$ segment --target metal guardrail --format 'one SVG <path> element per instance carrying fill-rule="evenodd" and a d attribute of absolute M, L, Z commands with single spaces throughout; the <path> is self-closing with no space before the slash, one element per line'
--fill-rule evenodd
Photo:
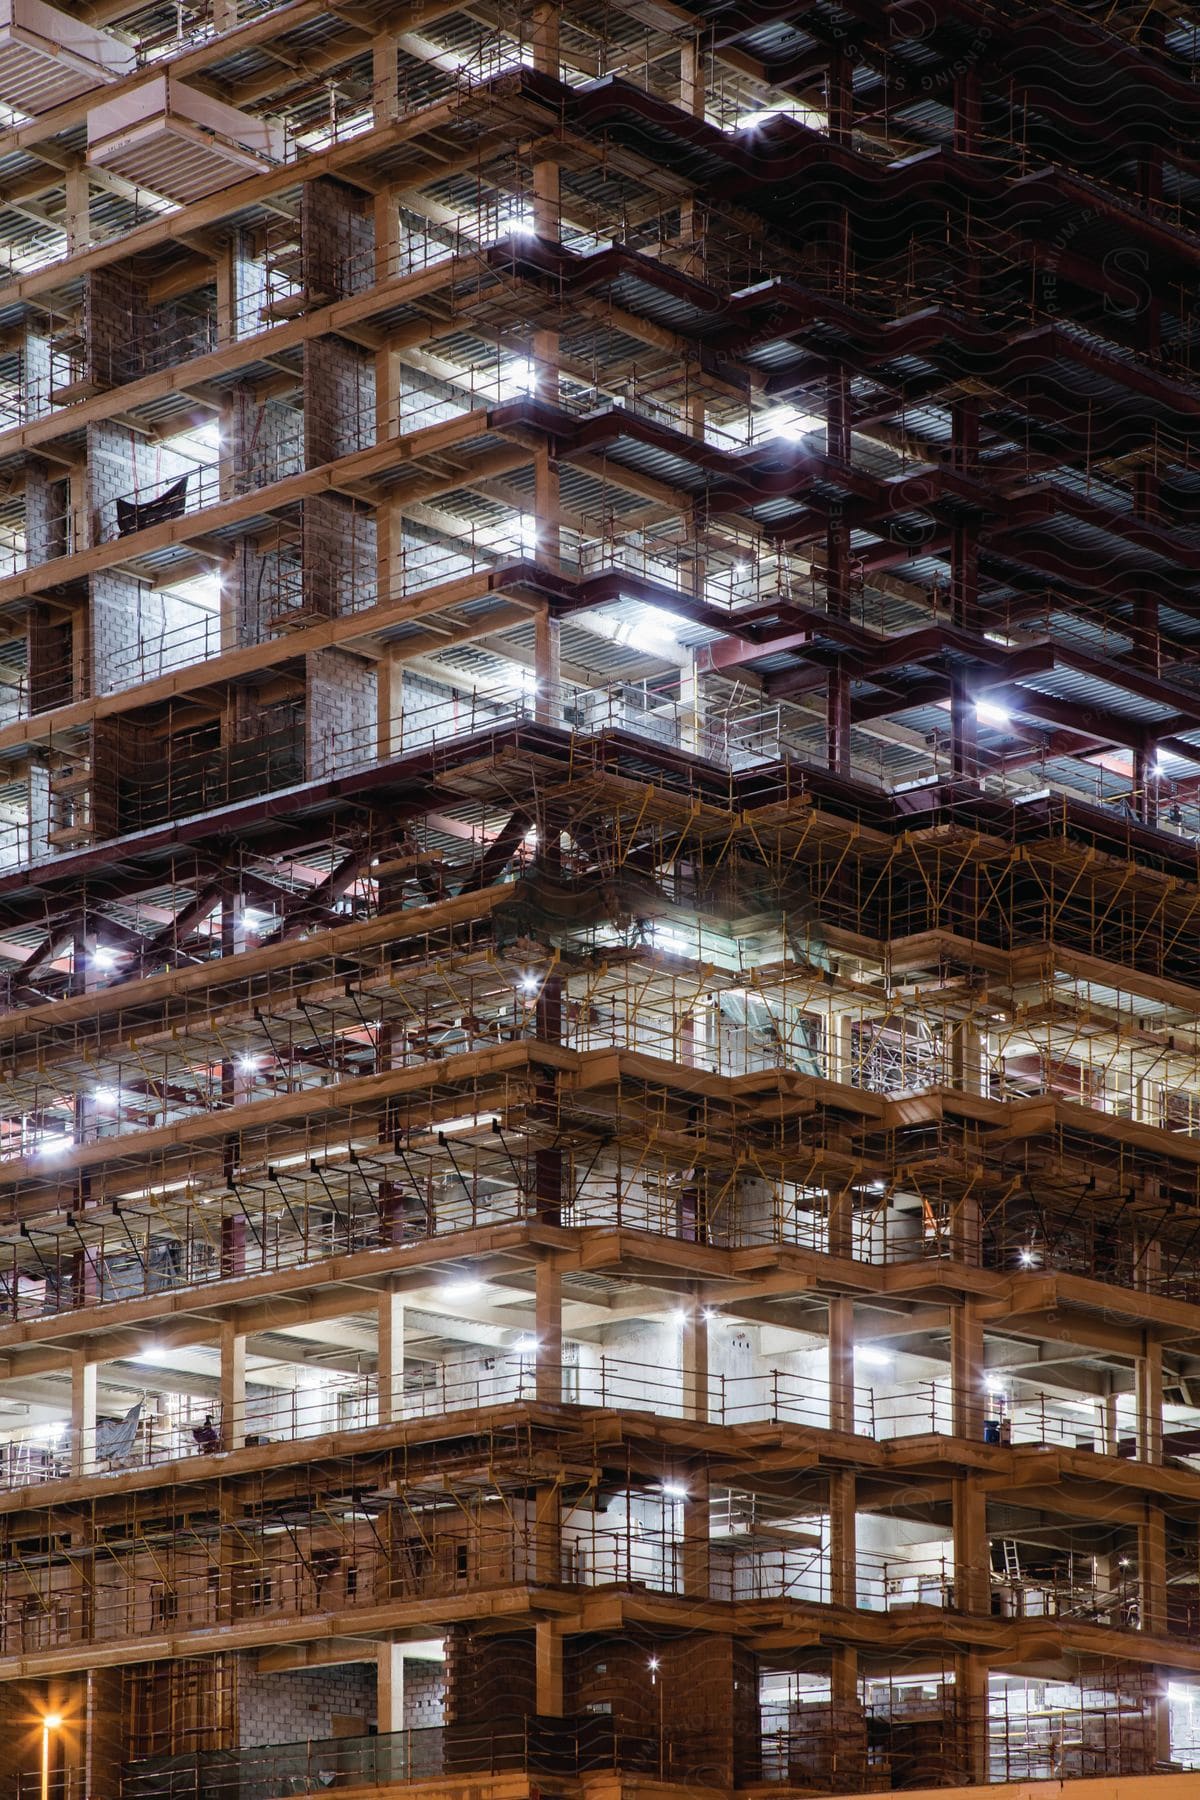
<path fill-rule="evenodd" d="M 320 1793 L 329 1788 L 376 1787 L 453 1775 L 490 1775 L 517 1770 L 561 1779 L 611 1768 L 683 1780 L 702 1780 L 721 1750 L 704 1732 L 662 1728 L 641 1733 L 622 1732 L 609 1718 L 597 1715 L 573 1719 L 518 1718 L 489 1727 L 460 1726 L 428 1727 L 366 1737 L 330 1739 L 146 1760 L 126 1767 L 120 1800 L 273 1800 L 282 1795 Z"/>

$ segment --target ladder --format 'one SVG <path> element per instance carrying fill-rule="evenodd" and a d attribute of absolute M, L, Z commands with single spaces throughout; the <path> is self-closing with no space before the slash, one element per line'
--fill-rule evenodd
<path fill-rule="evenodd" d="M 1002 1548 L 1004 1572 L 1004 1576 L 1007 1581 L 1014 1582 L 1021 1580 L 1021 1573 L 1018 1544 L 1013 1540 L 1002 1540 Z"/>

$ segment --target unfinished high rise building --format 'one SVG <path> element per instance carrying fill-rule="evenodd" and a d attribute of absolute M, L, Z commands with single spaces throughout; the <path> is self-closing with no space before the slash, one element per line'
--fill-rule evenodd
<path fill-rule="evenodd" d="M 0 0 L 0 1800 L 247 1800 L 419 1786 L 429 1800 L 746 1799 L 1072 1779 L 1084 1797 L 1194 1795 L 1200 1775 L 1200 662 L 1200 25 L 1167 0 Z"/>

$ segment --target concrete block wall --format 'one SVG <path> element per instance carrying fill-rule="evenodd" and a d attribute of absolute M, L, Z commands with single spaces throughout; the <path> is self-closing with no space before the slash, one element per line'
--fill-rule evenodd
<path fill-rule="evenodd" d="M 442 737 L 471 728 L 483 730 L 491 724 L 500 722 L 507 716 L 501 706 L 481 703 L 468 691 L 461 691 L 405 668 L 402 676 L 401 705 L 403 717 L 403 749 L 407 751 L 421 748 Z M 480 1218 L 486 1217 L 485 1202 L 481 1202 Z M 511 1206 L 505 1216 L 511 1216 Z"/>
<path fill-rule="evenodd" d="M 29 458 L 25 471 L 25 522 L 26 562 L 30 567 L 64 555 L 68 552 L 67 516 L 68 502 L 68 484 L 62 477 L 62 470 L 53 470 L 39 458 Z"/>
<path fill-rule="evenodd" d="M 237 1742 L 236 1657 L 218 1655 L 130 1665 L 120 1671 L 122 1681 L 123 1739 L 128 1760 L 225 1749 Z M 106 1799 L 114 1790 L 102 1787 L 93 1800 Z"/>
<path fill-rule="evenodd" d="M 456 232 L 451 228 L 434 227 L 423 214 L 402 206 L 398 214 L 399 245 L 395 273 L 402 274 L 428 267 L 453 255 L 457 246 Z"/>
<path fill-rule="evenodd" d="M 295 685 L 298 691 L 276 694 L 266 701 L 257 687 L 238 687 L 233 694 L 232 720 L 227 717 L 224 750 L 228 770 L 226 790 L 231 800 L 295 785 L 305 778 L 307 747 L 304 694 L 289 677 L 288 687 Z"/>
<path fill-rule="evenodd" d="M 758 1678 L 754 1654 L 722 1633 L 693 1633 L 660 1641 L 629 1636 L 573 1639 L 564 1664 L 564 1709 L 569 1713 L 611 1717 L 615 1734 L 656 1737 L 661 1729 L 665 1741 L 663 1766 L 667 1779 L 727 1788 L 754 1763 L 759 1739 Z"/>
<path fill-rule="evenodd" d="M 375 371 L 373 357 L 359 347 L 333 336 L 309 341 L 303 348 L 303 396 L 305 455 L 307 466 L 319 465 L 368 447 L 375 441 Z"/>
<path fill-rule="evenodd" d="M 85 603 L 73 601 L 69 609 L 60 604 L 38 598 L 30 603 L 26 620 L 28 705 L 30 713 L 37 713 L 87 695 L 90 673 L 88 609 Z"/>
<path fill-rule="evenodd" d="M 773 1183 L 758 1177 L 738 1182 L 735 1205 L 718 1208 L 709 1223 L 709 1239 L 717 1244 L 775 1242 L 776 1199 Z"/>
<path fill-rule="evenodd" d="M 158 591 L 119 570 L 102 570 L 90 578 L 93 691 L 99 694 L 127 689 L 166 672 L 201 661 L 216 645 L 216 626 L 207 610 L 181 597 Z"/>
<path fill-rule="evenodd" d="M 244 537 L 239 546 L 235 566 L 226 570 L 225 579 L 238 644 L 259 643 L 288 627 L 365 609 L 374 603 L 376 592 L 375 516 L 337 494 L 309 498 L 278 515 L 278 526 L 260 538 Z"/>
<path fill-rule="evenodd" d="M 50 827 L 50 808 L 49 771 L 43 762 L 33 762 L 27 770 L 28 798 L 28 817 L 27 853 L 31 858 L 44 854 L 48 848 L 48 834 Z M 5 833 L 5 845 L 10 849 L 14 841 Z"/>
<path fill-rule="evenodd" d="M 233 621 L 234 647 L 262 642 L 272 635 L 272 620 L 279 612 L 281 594 L 301 590 L 299 525 L 292 528 L 285 521 L 283 529 L 274 534 L 269 545 L 247 536 L 240 540 L 233 565 L 227 568 L 224 577 Z"/>
<path fill-rule="evenodd" d="M 677 1509 L 656 1494 L 617 1494 L 612 1497 L 602 1511 L 570 1513 L 563 1522 L 564 1574 L 585 1585 L 603 1586 L 614 1581 L 632 1581 L 658 1592 L 675 1592 L 680 1568 L 671 1529 L 679 1531 Z"/>
<path fill-rule="evenodd" d="M 265 296 L 265 278 L 262 255 L 249 233 L 240 230 L 234 237 L 230 250 L 230 265 L 232 313 L 232 335 L 237 338 L 253 335 L 264 329 L 268 322 L 263 315 Z"/>
<path fill-rule="evenodd" d="M 142 584 L 135 577 L 120 570 L 102 570 L 89 578 L 93 692 L 106 693 L 132 684 L 130 672 L 135 669 L 139 630 Z"/>
<path fill-rule="evenodd" d="M 446 1679 L 445 1665 L 439 1661 L 406 1657 L 404 1664 L 404 1720 L 406 1729 L 416 1730 L 440 1727 L 445 1721 Z"/>
<path fill-rule="evenodd" d="M 346 651 L 331 649 L 310 653 L 306 661 L 306 724 L 308 775 L 315 780 L 374 759 L 375 752 L 376 706 L 376 677 L 374 667 L 364 659 Z"/>
<path fill-rule="evenodd" d="M 295 1743 L 334 1736 L 335 1719 L 340 1727 L 352 1720 L 361 1721 L 361 1736 L 366 1734 L 376 1715 L 376 1671 L 373 1662 L 336 1664 L 326 1667 L 267 1673 L 258 1669 L 252 1656 L 239 1658 L 238 1690 L 239 1746 Z"/>
<path fill-rule="evenodd" d="M 100 1669 L 89 1670 L 86 1679 L 86 1794 L 96 1796 L 119 1793 L 121 1766 L 125 1756 L 125 1724 L 123 1702 L 123 1682 L 121 1669 Z"/>
<path fill-rule="evenodd" d="M 397 385 L 398 416 L 387 421 L 389 434 L 404 434 L 425 429 L 460 416 L 469 409 L 461 391 L 436 377 L 405 369 Z"/>
<path fill-rule="evenodd" d="M 708 1787 L 728 1788 L 756 1767 L 760 1735 L 757 1664 L 754 1655 L 725 1634 L 693 1632 L 659 1641 L 647 1634 L 598 1635 L 568 1638 L 563 1652 L 563 1712 L 567 1718 L 589 1721 L 598 1752 L 605 1731 L 624 1738 L 657 1739 L 661 1728 L 665 1742 L 664 1769 L 668 1779 L 694 1781 Z M 447 1767 L 467 1769 L 485 1753 L 495 1766 L 505 1766 L 505 1734 L 510 1738 L 513 1767 L 521 1760 L 523 1720 L 536 1714 L 535 1641 L 533 1632 L 488 1638 L 460 1625 L 447 1638 Z M 496 1743 L 484 1743 L 494 1731 Z"/>
<path fill-rule="evenodd" d="M 194 506 L 199 495 L 197 463 L 159 443 L 152 443 L 114 422 L 104 421 L 87 427 L 88 510 L 91 543 L 110 540 L 115 536 L 114 503 L 117 498 L 131 499 L 143 503 L 151 500 L 183 474 L 189 476 L 189 506 Z"/>
<path fill-rule="evenodd" d="M 679 1321 L 635 1321 L 606 1328 L 599 1341 L 580 1344 L 580 1385 L 584 1399 L 595 1393 L 599 1381 L 601 1356 L 612 1360 L 612 1378 L 632 1404 L 652 1403 L 657 1411 L 675 1411 L 682 1399 L 682 1339 Z M 708 1329 L 710 1379 L 718 1405 L 723 1380 L 730 1410 L 764 1400 L 769 1377 L 758 1350 L 758 1332 L 752 1327 L 731 1327 L 716 1319 Z"/>
<path fill-rule="evenodd" d="M 302 287 L 313 301 L 341 298 L 368 289 L 374 282 L 374 223 L 371 199 L 360 190 L 325 176 L 303 184 L 301 198 Z"/>
<path fill-rule="evenodd" d="M 301 548 L 303 560 L 303 605 L 305 613 L 322 617 L 340 617 L 373 604 L 377 593 L 376 524 L 374 513 L 332 493 L 307 499 L 301 503 Z"/>
<path fill-rule="evenodd" d="M 31 324 L 26 330 L 22 353 L 21 377 L 22 381 L 22 396 L 26 417 L 33 418 L 44 414 L 50 410 L 50 396 L 52 385 L 52 363 L 49 332 Z"/>
<path fill-rule="evenodd" d="M 299 407 L 276 398 L 257 400 L 252 383 L 239 383 L 232 392 L 221 419 L 230 492 L 240 494 L 298 473 L 304 466 L 304 423 Z"/>
<path fill-rule="evenodd" d="M 398 593 L 416 593 L 469 575 L 475 566 L 473 558 L 449 542 L 440 534 L 422 531 L 420 527 L 408 522 L 401 533 L 401 556 L 394 585 Z"/>
<path fill-rule="evenodd" d="M 519 1386 L 516 1358 L 503 1351 L 460 1346 L 449 1352 L 443 1360 L 438 1390 L 449 1407 L 492 1404 L 516 1399 Z"/>
<path fill-rule="evenodd" d="M 525 1762 L 524 1720 L 536 1714 L 536 1679 L 535 1640 L 533 1632 L 488 1636 L 476 1633 L 469 1625 L 454 1625 L 446 1636 L 445 1739 L 445 1764 L 447 1772 L 485 1767 L 522 1769 Z"/>
<path fill-rule="evenodd" d="M 147 283 L 126 266 L 118 265 L 91 271 L 84 277 L 82 313 L 87 378 L 102 388 L 116 386 L 206 351 L 215 345 L 215 306 L 201 300 L 184 304 L 176 300 L 156 304 L 150 298 Z"/>
<path fill-rule="evenodd" d="M 86 356 L 85 377 L 100 388 L 115 387 L 143 372 L 143 352 L 140 347 L 148 332 L 150 307 L 146 283 L 136 277 L 128 267 L 120 264 L 91 271 L 84 277 L 82 303 L 82 333 Z"/>

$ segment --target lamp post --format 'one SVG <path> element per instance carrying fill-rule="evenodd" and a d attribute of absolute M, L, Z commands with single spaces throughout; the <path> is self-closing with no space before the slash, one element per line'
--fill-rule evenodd
<path fill-rule="evenodd" d="M 42 1723 L 41 1782 L 41 1800 L 49 1800 L 50 1737 L 51 1731 L 56 1731 L 62 1726 L 62 1717 L 54 1712 L 44 1715 Z"/>

